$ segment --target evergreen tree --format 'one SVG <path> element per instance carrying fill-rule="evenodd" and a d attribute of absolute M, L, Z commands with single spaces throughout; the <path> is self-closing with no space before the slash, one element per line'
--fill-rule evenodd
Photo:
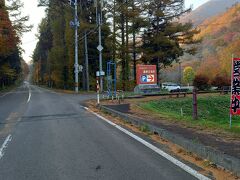
<path fill-rule="evenodd" d="M 189 49 L 184 49 L 184 44 L 193 44 L 199 42 L 193 40 L 193 36 L 198 32 L 190 23 L 184 24 L 179 23 L 175 20 L 185 13 L 191 9 L 185 10 L 184 7 L 184 0 L 166 0 L 168 1 L 151 0 L 147 6 L 148 11 L 148 19 L 149 21 L 148 26 L 143 35 L 143 44 L 142 48 L 144 53 L 142 59 L 147 63 L 156 64 L 158 68 L 158 75 L 161 67 L 169 66 L 174 61 L 178 61 L 178 58 L 184 54 L 184 52 L 190 53 L 194 53 L 195 48 L 193 46 Z M 160 81 L 160 77 L 158 76 L 158 82 Z"/>
<path fill-rule="evenodd" d="M 39 42 L 35 50 L 34 62 L 36 62 L 35 67 L 36 81 L 42 80 L 39 82 L 46 84 L 48 80 L 51 81 L 50 85 L 60 88 L 70 89 L 74 87 L 74 60 L 75 56 L 74 43 L 74 29 L 70 25 L 70 23 L 74 18 L 72 9 L 69 5 L 67 0 L 58 1 L 56 0 L 41 0 L 39 5 L 47 7 L 46 16 L 46 20 L 48 24 L 47 28 L 43 28 L 39 33 Z M 95 73 L 98 69 L 98 52 L 97 48 L 98 44 L 98 38 L 95 8 L 93 0 L 83 0 L 79 1 L 78 14 L 80 22 L 80 27 L 78 32 L 79 36 L 79 45 L 78 54 L 79 58 L 78 62 L 85 67 L 84 40 L 85 31 L 88 36 L 89 67 L 90 75 L 92 83 L 92 88 L 95 88 Z M 103 11 L 103 21 L 102 32 L 103 45 L 104 47 L 108 39 L 110 31 L 109 26 L 106 22 L 105 11 Z M 104 61 L 110 58 L 108 48 L 104 48 L 103 54 L 103 64 L 107 64 Z M 79 74 L 80 80 L 80 85 L 83 87 L 85 83 L 85 71 Z M 40 47 L 45 44 L 42 42 L 41 37 L 46 38 L 46 42 L 49 46 L 45 49 Z M 42 57 L 41 53 L 47 54 L 47 58 L 47 63 L 41 63 L 46 60 L 46 57 Z M 45 32 L 51 35 L 46 36 Z"/>
<path fill-rule="evenodd" d="M 136 80 L 136 66 L 138 58 L 141 57 L 141 61 L 147 63 L 158 64 L 158 73 L 162 67 L 169 65 L 185 53 L 194 53 L 195 48 L 191 45 L 189 50 L 183 45 L 198 43 L 192 39 L 198 31 L 192 28 L 192 24 L 180 24 L 175 20 L 190 9 L 184 11 L 184 0 L 169 0 L 165 1 L 153 0 L 148 1 L 134 0 L 112 0 L 105 2 L 103 10 L 102 44 L 104 48 L 103 53 L 103 69 L 105 70 L 106 61 L 112 59 L 118 63 L 118 69 L 122 69 L 120 73 L 123 91 L 127 89 L 133 73 L 133 79 Z M 74 19 L 72 9 L 70 8 L 67 0 L 39 0 L 40 4 L 47 7 L 46 16 L 48 27 L 44 29 L 51 35 L 45 39 L 48 45 L 46 49 L 41 48 L 43 42 L 39 38 L 39 43 L 34 52 L 41 54 L 35 56 L 36 69 L 40 74 L 43 83 L 46 83 L 46 76 L 53 86 L 64 88 L 72 88 L 74 85 L 74 30 L 70 27 L 69 22 Z M 79 10 L 78 15 L 80 20 L 79 37 L 79 63 L 85 67 L 84 42 L 84 35 L 87 34 L 90 78 L 92 82 L 92 87 L 95 87 L 95 72 L 99 70 L 98 52 L 97 48 L 98 44 L 98 38 L 96 12 L 94 0 L 79 0 Z M 82 76 L 81 85 L 84 86 L 85 82 L 85 71 L 78 76 Z M 42 37 L 45 31 L 40 31 L 40 37 Z M 40 70 L 36 67 L 40 66 Z"/>

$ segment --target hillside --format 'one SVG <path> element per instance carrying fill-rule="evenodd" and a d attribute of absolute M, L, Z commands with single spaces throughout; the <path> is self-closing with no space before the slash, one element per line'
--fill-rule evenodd
<path fill-rule="evenodd" d="M 205 20 L 212 17 L 220 14 L 225 12 L 227 9 L 231 7 L 235 4 L 240 2 L 240 0 L 211 0 L 199 7 L 195 10 L 184 16 L 179 20 L 182 22 L 187 22 L 191 21 L 196 26 L 200 24 Z"/>
<path fill-rule="evenodd" d="M 240 9 L 240 3 L 225 11 L 227 12 L 209 19 L 200 24 L 199 27 L 201 30 L 200 34 L 197 35 L 196 38 L 202 38 L 202 42 L 198 47 L 198 53 L 194 56 L 186 55 L 181 58 L 181 63 L 182 69 L 187 66 L 192 66 L 198 74 L 202 74 L 208 76 L 212 80 L 217 74 L 221 74 L 226 75 L 230 77 L 231 65 L 231 58 L 233 53 L 236 56 L 240 57 Z M 162 74 L 163 81 L 179 81 L 179 65 L 178 63 L 169 68 L 165 69 Z"/>
<path fill-rule="evenodd" d="M 203 38 L 203 42 L 201 44 L 199 48 L 199 52 L 198 56 L 203 58 L 201 58 L 203 62 L 198 70 L 199 73 L 204 73 L 212 78 L 217 73 L 223 73 L 230 74 L 231 61 L 230 60 L 233 54 L 240 57 L 240 28 L 239 30 L 240 24 L 240 4 L 238 4 L 228 10 L 223 14 L 215 17 L 209 20 L 204 21 L 200 26 L 201 28 L 201 33 L 195 38 Z M 212 74 L 208 72 L 213 72 Z"/>

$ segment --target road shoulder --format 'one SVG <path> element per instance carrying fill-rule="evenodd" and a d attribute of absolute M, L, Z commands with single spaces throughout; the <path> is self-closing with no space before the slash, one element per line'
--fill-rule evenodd
<path fill-rule="evenodd" d="M 202 158 L 198 155 L 189 150 L 184 147 L 177 145 L 177 143 L 174 143 L 170 140 L 166 138 L 156 131 L 152 131 L 152 130 L 149 125 L 145 124 L 134 123 L 136 122 L 136 120 L 131 121 L 130 122 L 128 117 L 123 117 L 111 111 L 106 110 L 105 108 L 101 108 L 101 110 L 95 106 L 94 102 L 93 101 L 90 103 L 88 103 L 88 107 L 92 110 L 108 118 L 115 123 L 127 128 L 131 130 L 136 133 L 139 133 L 144 136 L 158 144 L 164 145 L 169 152 L 182 160 L 191 164 L 195 164 L 201 169 L 200 172 L 206 175 L 211 175 L 211 173 L 213 177 L 217 179 L 237 179 L 236 173 L 231 173 L 233 172 L 228 171 L 212 162 L 204 158 Z"/>

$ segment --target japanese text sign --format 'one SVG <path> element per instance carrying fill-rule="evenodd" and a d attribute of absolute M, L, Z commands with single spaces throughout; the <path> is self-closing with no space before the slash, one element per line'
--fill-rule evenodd
<path fill-rule="evenodd" d="M 157 84 L 157 74 L 156 65 L 137 65 L 137 82 L 138 86 L 140 84 Z"/>
<path fill-rule="evenodd" d="M 231 85 L 232 83 L 231 90 L 231 102 L 230 113 L 233 115 L 240 115 L 240 58 L 233 58 L 232 75 L 232 80 Z"/>

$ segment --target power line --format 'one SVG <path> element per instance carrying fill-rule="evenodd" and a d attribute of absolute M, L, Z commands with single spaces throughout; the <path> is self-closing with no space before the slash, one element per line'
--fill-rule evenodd
<path fill-rule="evenodd" d="M 90 30 L 87 34 L 86 32 L 86 36 L 91 35 L 89 34 L 95 33 L 98 29 L 98 25 L 97 27 L 92 30 Z M 84 40 L 85 36 L 84 34 L 79 40 L 80 41 Z"/>

